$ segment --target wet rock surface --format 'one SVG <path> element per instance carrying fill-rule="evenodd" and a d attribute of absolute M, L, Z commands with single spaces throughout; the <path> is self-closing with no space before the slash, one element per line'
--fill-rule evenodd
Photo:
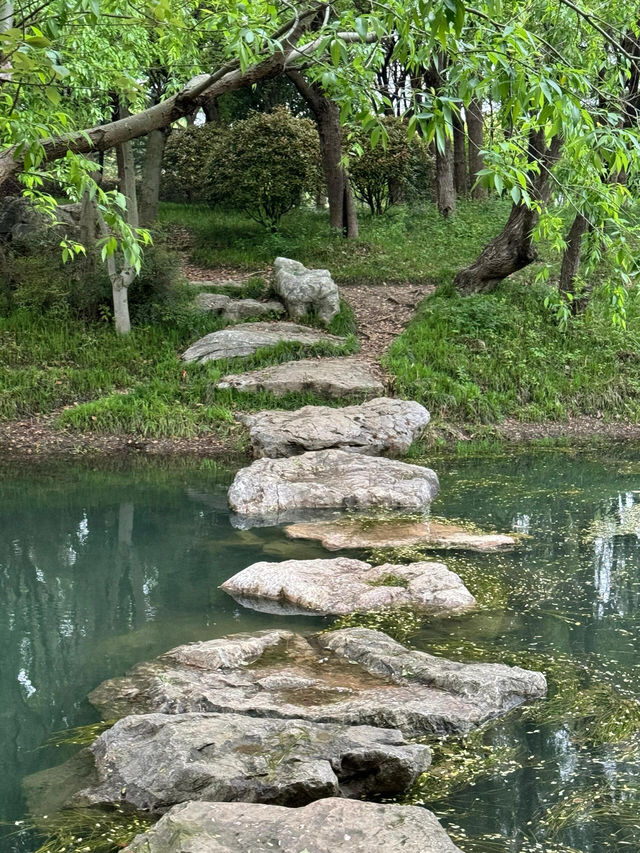
<path fill-rule="evenodd" d="M 432 813 L 420 807 L 360 802 L 338 798 L 320 800 L 296 810 L 270 805 L 235 803 L 212 804 L 193 802 L 174 807 L 147 833 L 136 838 L 124 853 L 265 853 L 269 850 L 277 850 L 283 853 L 356 853 L 462 853 L 448 837 Z"/>
<path fill-rule="evenodd" d="M 463 612 L 474 607 L 476 601 L 458 576 L 441 563 L 419 562 L 408 565 L 386 564 L 374 567 L 368 563 L 353 559 L 290 560 L 279 562 L 258 562 L 248 567 L 223 583 L 221 588 L 244 605 L 263 612 L 280 613 L 304 613 L 308 612 L 339 615 L 359 611 L 404 607 L 409 607 L 427 615 L 445 615 Z"/>
<path fill-rule="evenodd" d="M 297 261 L 279 256 L 274 263 L 274 289 L 284 302 L 288 312 L 294 320 L 299 320 L 309 313 L 313 311 L 322 322 L 326 324 L 340 312 L 340 302 L 338 288 L 327 269 L 309 269 Z"/>
<path fill-rule="evenodd" d="M 241 419 L 249 428 L 254 456 L 276 458 L 293 456 L 304 452 L 333 448 L 371 455 L 385 454 L 402 455 L 422 433 L 430 420 L 429 412 L 417 402 L 382 397 L 357 405 L 340 408 L 321 406 L 305 406 L 293 412 L 269 410 L 243 415 Z"/>
<path fill-rule="evenodd" d="M 503 534 L 486 533 L 466 529 L 457 525 L 431 520 L 423 521 L 384 519 L 369 519 L 366 525 L 354 518 L 335 521 L 322 521 L 289 525 L 284 531 L 289 538 L 319 540 L 328 551 L 347 549 L 392 548 L 420 545 L 437 550 L 462 550 L 484 552 L 504 551 L 512 549 L 518 545 L 516 537 Z"/>
<path fill-rule="evenodd" d="M 336 336 L 330 335 L 319 330 L 289 322 L 274 321 L 268 322 L 244 323 L 208 334 L 191 345 L 182 355 L 182 360 L 189 363 L 194 362 L 204 363 L 208 361 L 251 355 L 261 348 L 275 346 L 281 342 L 292 342 L 307 345 L 326 343 L 337 345 L 344 343 L 344 339 Z"/>
<path fill-rule="evenodd" d="M 408 744 L 398 731 L 362 726 L 312 723 L 300 720 L 268 719 L 235 714 L 188 713 L 175 715 L 159 714 L 127 716 L 101 735 L 89 749 L 94 759 L 97 782 L 74 795 L 72 805 L 104 805 L 123 802 L 139 810 L 162 813 L 175 804 L 190 800 L 259 802 L 286 805 L 303 805 L 323 797 L 391 796 L 407 789 L 430 764 L 430 751 L 426 745 Z"/>
<path fill-rule="evenodd" d="M 175 714 L 201 711 L 251 714 L 256 717 L 275 717 L 399 729 L 406 736 L 453 732 L 464 733 L 490 719 L 502 715 L 523 702 L 545 696 L 546 682 L 542 673 L 496 664 L 464 664 L 408 649 L 380 632 L 359 627 L 320 634 L 308 639 L 289 631 L 275 630 L 249 635 L 243 634 L 177 647 L 155 660 L 135 666 L 126 677 L 106 681 L 90 694 L 89 700 L 100 709 L 105 719 L 137 713 L 157 712 Z"/>
<path fill-rule="evenodd" d="M 276 300 L 261 302 L 251 298 L 241 299 L 233 298 L 222 294 L 200 293 L 196 296 L 195 303 L 200 309 L 233 321 L 237 321 L 257 317 L 266 317 L 272 315 L 280 315 L 284 313 L 284 307 L 282 303 Z"/>
<path fill-rule="evenodd" d="M 303 359 L 284 363 L 241 374 L 230 374 L 222 378 L 217 384 L 217 388 L 232 388 L 236 390 L 254 392 L 267 391 L 277 396 L 282 396 L 289 393 L 303 393 L 309 391 L 329 398 L 338 399 L 361 396 L 372 397 L 379 396 L 385 388 L 368 362 L 357 357 L 338 357 L 333 358 Z"/>
<path fill-rule="evenodd" d="M 382 507 L 425 511 L 437 494 L 439 487 L 437 475 L 430 469 L 393 460 L 368 456 L 341 450 L 330 449 L 319 451 L 310 451 L 294 457 L 281 459 L 259 459 L 237 473 L 228 493 L 230 507 L 240 516 L 234 521 L 239 526 L 244 526 L 242 516 L 251 524 L 271 524 L 308 518 L 314 510 Z"/>

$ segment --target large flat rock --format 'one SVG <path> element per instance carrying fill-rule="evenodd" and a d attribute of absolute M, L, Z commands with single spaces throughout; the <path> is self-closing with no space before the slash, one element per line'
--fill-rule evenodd
<path fill-rule="evenodd" d="M 336 558 L 332 559 L 290 560 L 279 562 L 259 562 L 251 565 L 223 583 L 221 588 L 242 604 L 263 612 L 278 613 L 314 613 L 338 615 L 361 611 L 408 607 L 427 615 L 448 615 L 464 612 L 474 607 L 476 602 L 458 575 L 448 570 L 443 563 L 419 562 L 408 565 L 385 564 L 373 567 L 368 563 L 353 559 Z"/>
<path fill-rule="evenodd" d="M 191 800 L 260 802 L 283 805 L 304 805 L 322 797 L 341 796 L 349 797 L 390 796 L 405 791 L 430 764 L 430 750 L 424 745 L 407 743 L 399 731 L 370 727 L 308 722 L 301 720 L 267 719 L 238 714 L 192 713 L 172 715 L 154 714 L 127 716 L 101 735 L 89 749 L 95 765 L 96 782 L 74 795 L 72 805 L 106 805 L 123 802 L 138 810 L 162 813 L 175 804 Z"/>
<path fill-rule="evenodd" d="M 438 493 L 439 485 L 437 475 L 431 469 L 394 460 L 371 457 L 342 450 L 329 449 L 320 451 L 311 451 L 295 457 L 280 459 L 261 458 L 237 473 L 228 493 L 230 506 L 240 517 L 235 523 L 242 527 L 242 516 L 254 524 L 270 524 L 304 519 L 318 510 L 335 509 L 397 508 L 412 511 L 426 511 Z"/>
<path fill-rule="evenodd" d="M 490 552 L 512 550 L 517 544 L 515 537 L 504 534 L 490 534 L 466 529 L 460 526 L 433 520 L 421 521 L 394 519 L 369 519 L 364 523 L 356 518 L 293 524 L 286 527 L 285 532 L 289 538 L 319 540 L 328 551 L 349 549 L 394 548 L 420 545 L 436 550 L 462 550 L 482 552 Z"/>
<path fill-rule="evenodd" d="M 383 393 L 384 387 L 369 363 L 359 357 L 313 358 L 284 363 L 241 374 L 230 374 L 222 378 L 217 384 L 217 388 L 232 388 L 236 390 L 252 392 L 266 391 L 278 396 L 294 393 L 314 392 L 319 395 L 335 399 L 342 399 L 352 397 L 376 397 Z"/>
<path fill-rule="evenodd" d="M 233 298 L 227 295 L 207 293 L 200 293 L 196 296 L 195 303 L 200 309 L 216 316 L 221 316 L 232 321 L 236 321 L 259 317 L 266 317 L 274 315 L 280 315 L 284 313 L 284 307 L 282 303 L 276 300 L 262 302 L 251 298 L 241 299 Z"/>
<path fill-rule="evenodd" d="M 321 799 L 299 809 L 290 809 L 279 806 L 237 803 L 212 804 L 196 802 L 175 806 L 145 834 L 137 837 L 124 853 L 266 853 L 273 850 L 282 853 L 422 853 L 462 853 L 448 837 L 433 814 L 421 807 L 361 802 L 337 798 Z"/>
<path fill-rule="evenodd" d="M 336 345 L 344 343 L 344 339 L 312 328 L 288 322 L 275 321 L 240 324 L 208 334 L 190 346 L 182 355 L 182 360 L 189 362 L 204 362 L 250 355 L 265 347 L 273 347 L 282 342 L 291 342 L 312 345 L 320 343 L 330 343 Z"/>
<path fill-rule="evenodd" d="M 324 406 L 305 406 L 295 411 L 267 410 L 239 416 L 243 423 L 248 426 L 254 457 L 287 458 L 307 451 L 314 451 L 333 448 L 371 455 L 400 455 L 406 452 L 414 440 L 420 437 L 430 420 L 430 413 L 418 402 L 381 397 L 356 405 L 339 408 Z"/>
<path fill-rule="evenodd" d="M 152 661 L 135 666 L 125 677 L 105 681 L 88 696 L 107 720 L 128 714 L 157 712 L 175 714 L 198 711 L 249 714 L 255 717 L 284 718 L 355 725 L 370 725 L 399 730 L 407 737 L 429 734 L 463 733 L 524 703 L 545 695 L 547 685 L 543 674 L 497 664 L 464 664 L 408 649 L 380 632 L 362 628 L 350 628 L 306 638 L 289 631 L 273 630 L 250 635 L 242 634 L 178 647 Z"/>
<path fill-rule="evenodd" d="M 288 312 L 293 319 L 299 320 L 312 311 L 325 325 L 339 313 L 340 307 L 339 291 L 328 270 L 322 269 L 309 269 L 299 262 L 279 256 L 274 263 L 274 288 L 285 304 Z"/>

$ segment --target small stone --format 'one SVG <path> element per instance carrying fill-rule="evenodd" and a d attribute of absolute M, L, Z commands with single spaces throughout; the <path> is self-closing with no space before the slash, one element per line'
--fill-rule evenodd
<path fill-rule="evenodd" d="M 257 317 L 266 317 L 270 315 L 281 315 L 284 311 L 284 307 L 281 302 L 274 300 L 263 302 L 252 299 L 235 299 L 224 294 L 199 293 L 196 297 L 195 303 L 202 310 L 233 321 L 237 321 Z"/>
<path fill-rule="evenodd" d="M 408 565 L 386 564 L 374 567 L 367 563 L 355 559 L 338 558 L 323 560 L 289 560 L 278 563 L 258 562 L 248 567 L 223 583 L 221 587 L 241 604 L 263 612 L 296 614 L 313 613 L 340 615 L 361 611 L 403 607 L 409 607 L 427 615 L 447 615 L 464 612 L 474 607 L 476 602 L 459 577 L 441 563 L 419 562 Z"/>
<path fill-rule="evenodd" d="M 311 270 L 295 260 L 279 257 L 274 261 L 274 289 L 284 302 L 290 316 L 296 321 L 313 311 L 321 322 L 328 324 L 340 311 L 340 302 L 338 288 L 328 270 L 319 269 Z"/>

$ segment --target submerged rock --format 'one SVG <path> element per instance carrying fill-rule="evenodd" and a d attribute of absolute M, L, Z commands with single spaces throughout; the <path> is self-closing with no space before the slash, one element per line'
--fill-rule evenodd
<path fill-rule="evenodd" d="M 286 535 L 293 539 L 308 539 L 320 541 L 326 550 L 333 551 L 346 549 L 393 548 L 419 545 L 438 550 L 462 550 L 489 552 L 511 550 L 518 544 L 514 536 L 502 534 L 490 534 L 468 530 L 457 525 L 435 521 L 418 521 L 395 519 L 368 520 L 366 525 L 357 519 L 351 519 L 292 524 L 285 528 Z"/>
<path fill-rule="evenodd" d="M 235 321 L 258 317 L 266 317 L 270 315 L 279 315 L 284 313 L 284 307 L 282 303 L 276 300 L 264 302 L 249 298 L 243 299 L 233 298 L 223 294 L 199 293 L 196 297 L 196 305 L 202 310 Z"/>
<path fill-rule="evenodd" d="M 338 558 L 332 559 L 290 560 L 277 563 L 259 562 L 248 567 L 223 583 L 221 588 L 242 604 L 263 612 L 280 613 L 304 613 L 309 612 L 338 615 L 355 612 L 388 608 L 409 607 L 427 615 L 444 615 L 463 612 L 474 607 L 476 602 L 458 575 L 450 571 L 442 563 L 419 562 L 408 565 L 386 564 L 374 567 L 368 563 L 353 559 Z"/>
<path fill-rule="evenodd" d="M 430 751 L 426 745 L 408 744 L 398 731 L 370 727 L 315 723 L 298 720 L 268 719 L 236 714 L 189 713 L 176 715 L 154 714 L 127 716 L 101 735 L 89 749 L 95 764 L 96 782 L 73 796 L 72 805 L 105 805 L 123 802 L 139 810 L 161 813 L 176 804 L 190 800 L 259 802 L 286 805 L 303 805 L 323 797 L 391 796 L 407 789 L 430 764 Z"/>
<path fill-rule="evenodd" d="M 124 853 L 243 853 L 276 850 L 282 853 L 431 853 L 462 853 L 448 837 L 433 814 L 422 807 L 360 802 L 333 797 L 319 800 L 300 809 L 288 809 L 281 806 L 238 803 L 213 804 L 192 802 L 174 807 L 146 833 L 136 838 Z"/>
<path fill-rule="evenodd" d="M 321 406 L 306 406 L 295 411 L 267 410 L 241 416 L 242 422 L 249 427 L 251 443 L 255 457 L 288 457 L 304 452 L 333 448 L 372 455 L 386 454 L 399 455 L 406 452 L 411 444 L 422 434 L 430 419 L 429 412 L 417 402 L 382 397 L 357 405 L 340 408 Z"/>
<path fill-rule="evenodd" d="M 279 256 L 274 263 L 274 289 L 283 300 L 290 315 L 294 320 L 300 320 L 312 310 L 323 323 L 327 324 L 339 313 L 340 307 L 339 291 L 328 270 L 322 269 L 307 269 L 302 263 Z"/>
<path fill-rule="evenodd" d="M 323 396 L 337 399 L 359 396 L 375 397 L 383 393 L 384 387 L 373 371 L 370 364 L 358 357 L 337 357 L 331 358 L 303 359 L 284 363 L 245 373 L 226 375 L 217 384 L 217 388 L 231 388 L 243 391 L 267 391 L 278 397 L 289 393 L 302 393 L 310 391 Z"/>
<path fill-rule="evenodd" d="M 430 469 L 393 460 L 373 457 L 341 450 L 309 451 L 299 456 L 282 459 L 259 459 L 237 473 L 228 494 L 230 506 L 238 515 L 248 517 L 253 524 L 260 523 L 265 524 L 298 520 L 313 510 L 381 507 L 425 511 L 437 495 L 439 487 L 437 475 Z"/>
<path fill-rule="evenodd" d="M 250 714 L 255 717 L 285 718 L 399 729 L 406 736 L 452 732 L 465 733 L 488 720 L 500 716 L 521 703 L 545 695 L 547 685 L 543 674 L 498 664 L 464 664 L 410 650 L 380 632 L 362 628 L 350 628 L 305 638 L 287 630 L 270 630 L 251 635 L 243 634 L 177 647 L 153 661 L 137 665 L 124 677 L 106 681 L 90 694 L 89 699 L 107 719 L 132 713 L 158 712 L 176 714 L 198 711 Z"/>
<path fill-rule="evenodd" d="M 251 355 L 262 347 L 273 347 L 282 342 L 292 342 L 310 345 L 321 343 L 344 344 L 344 339 L 312 328 L 288 322 L 275 321 L 240 324 L 208 334 L 190 346 L 182 355 L 183 361 L 204 363 L 208 361 Z"/>

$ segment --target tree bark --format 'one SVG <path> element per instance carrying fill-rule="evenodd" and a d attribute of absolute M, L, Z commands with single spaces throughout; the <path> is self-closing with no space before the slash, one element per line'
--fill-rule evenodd
<path fill-rule="evenodd" d="M 455 190 L 458 197 L 466 196 L 468 187 L 467 184 L 467 164 L 466 141 L 466 131 L 464 122 L 459 114 L 454 114 L 453 119 L 453 138 L 454 160 L 454 178 Z"/>
<path fill-rule="evenodd" d="M 589 222 L 581 213 L 577 213 L 572 224 L 566 239 L 566 247 L 563 256 L 558 287 L 560 294 L 571 297 L 571 311 L 575 315 L 580 308 L 580 301 L 576 300 L 575 281 L 580 269 L 583 236 L 589 229 Z"/>
<path fill-rule="evenodd" d="M 219 106 L 217 97 L 213 97 L 203 103 L 202 107 L 205 117 L 206 123 L 211 123 L 220 124 L 221 122 Z"/>
<path fill-rule="evenodd" d="M 468 165 L 469 179 L 472 199 L 482 199 L 487 197 L 487 190 L 477 182 L 478 174 L 484 167 L 484 162 L 481 153 L 483 146 L 484 129 L 483 124 L 482 102 L 478 99 L 473 99 L 466 110 L 466 118 L 468 138 Z"/>
<path fill-rule="evenodd" d="M 454 154 L 452 141 L 447 138 L 445 142 L 445 149 L 443 153 L 435 145 L 435 173 L 436 197 L 438 210 L 443 217 L 447 218 L 456 213 L 456 196 L 454 174 Z"/>
<path fill-rule="evenodd" d="M 147 138 L 147 144 L 142 174 L 142 180 L 140 194 L 139 221 L 141 226 L 146 227 L 150 226 L 157 220 L 162 167 L 162 160 L 168 133 L 163 129 L 158 129 L 151 132 Z"/>
<path fill-rule="evenodd" d="M 299 71 L 290 70 L 288 76 L 311 110 L 317 125 L 320 141 L 321 161 L 327 189 L 330 227 L 340 231 L 349 239 L 357 239 L 358 235 L 357 213 L 348 176 L 342 164 L 342 135 L 338 105 L 327 97 L 318 85 L 309 83 Z"/>
<path fill-rule="evenodd" d="M 320 14 L 324 14 L 324 5 L 317 3 L 307 12 L 300 14 L 294 23 L 290 21 L 274 34 L 274 38 L 288 36 L 283 41 L 283 49 L 250 67 L 243 73 L 237 61 L 227 63 L 211 74 L 200 75 L 194 78 L 179 92 L 158 104 L 153 105 L 139 113 L 109 122 L 84 130 L 76 131 L 42 141 L 43 158 L 41 162 L 46 163 L 62 158 L 70 151 L 74 153 L 85 153 L 108 150 L 119 144 L 148 134 L 153 130 L 170 126 L 173 122 L 187 115 L 213 97 L 248 86 L 281 73 L 293 60 L 307 58 L 318 46 L 321 39 L 314 40 L 297 49 L 296 44 L 304 33 L 311 29 Z M 21 170 L 20 146 L 16 145 L 4 150 L 0 156 L 0 187 Z M 346 33 L 347 40 L 360 41 L 354 34 Z"/>
<path fill-rule="evenodd" d="M 532 234 L 539 218 L 538 210 L 529 208 L 522 203 L 513 205 L 508 220 L 500 234 L 489 243 L 473 263 L 458 273 L 455 279 L 455 288 L 462 294 L 489 292 L 493 291 L 501 281 L 513 273 L 529 265 L 537 259 L 537 252 L 533 244 Z M 529 142 L 529 161 L 538 163 L 539 173 L 529 179 L 529 191 L 533 200 L 543 205 L 550 199 L 550 171 L 558 158 L 561 147 L 560 137 L 555 137 L 547 148 L 544 139 L 544 130 L 532 132 Z"/>

